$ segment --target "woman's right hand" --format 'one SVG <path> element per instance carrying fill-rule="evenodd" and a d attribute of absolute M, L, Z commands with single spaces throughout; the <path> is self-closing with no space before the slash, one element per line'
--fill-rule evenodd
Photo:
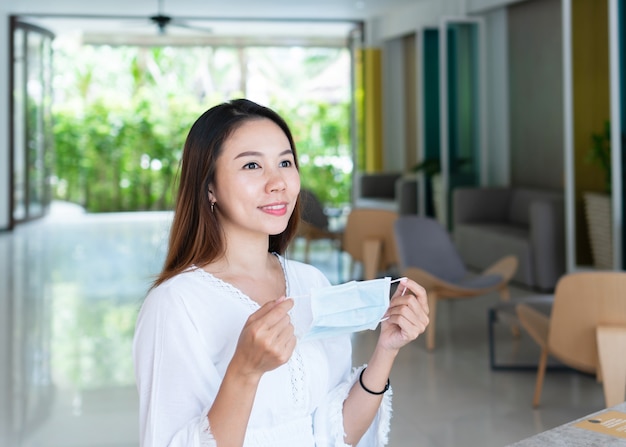
<path fill-rule="evenodd" d="M 231 366 L 236 366 L 239 372 L 247 376 L 260 379 L 263 374 L 280 366 L 288 361 L 292 354 L 296 344 L 296 339 L 288 312 L 293 306 L 293 300 L 282 297 L 276 300 L 266 303 L 249 317 L 241 332 Z"/>
<path fill-rule="evenodd" d="M 260 379 L 265 372 L 272 370 L 287 362 L 295 348 L 296 340 L 288 312 L 293 306 L 293 300 L 283 297 L 265 304 L 248 318 L 241 332 L 234 355 L 230 362 L 215 399 L 208 413 L 209 425 L 218 445 L 243 445 L 246 430 Z"/>

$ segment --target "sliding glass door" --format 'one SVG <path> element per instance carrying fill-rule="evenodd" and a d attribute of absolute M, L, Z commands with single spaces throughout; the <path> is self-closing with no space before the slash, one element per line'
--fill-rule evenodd
<path fill-rule="evenodd" d="M 20 22 L 15 18 L 11 19 L 11 59 L 13 63 L 11 78 L 11 112 L 10 141 L 12 168 L 11 227 L 17 223 L 43 216 L 50 202 L 50 160 L 53 153 L 53 141 L 51 111 L 52 93 L 52 41 L 54 37 L 50 32 L 34 26 Z"/>

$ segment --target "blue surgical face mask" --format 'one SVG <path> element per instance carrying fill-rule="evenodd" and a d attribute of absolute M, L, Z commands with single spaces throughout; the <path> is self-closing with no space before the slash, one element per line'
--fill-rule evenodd
<path fill-rule="evenodd" d="M 361 331 L 367 329 L 373 330 L 378 326 L 389 305 L 389 297 L 391 279 L 387 277 L 379 279 L 362 281 L 351 281 L 340 285 L 324 287 L 311 290 L 310 296 L 295 297 L 292 313 L 292 321 L 294 325 L 296 336 L 303 340 L 316 339 L 336 336 Z"/>

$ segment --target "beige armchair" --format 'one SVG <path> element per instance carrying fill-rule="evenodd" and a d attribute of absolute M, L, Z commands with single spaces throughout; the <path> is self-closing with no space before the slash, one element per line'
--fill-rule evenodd
<path fill-rule="evenodd" d="M 353 208 L 348 216 L 344 229 L 342 243 L 342 249 L 351 256 L 353 266 L 355 261 L 363 264 L 364 279 L 374 279 L 380 271 L 388 269 L 396 265 L 397 261 L 393 225 L 398 217 L 398 213 L 391 211 L 379 209 Z"/>
<path fill-rule="evenodd" d="M 626 385 L 626 272 L 579 272 L 563 276 L 557 284 L 550 317 L 538 311 L 528 304 L 519 304 L 516 309 L 521 325 L 542 348 L 537 374 L 533 404 L 536 408 L 540 402 L 548 355 L 553 356 L 565 365 L 583 372 L 596 374 L 603 385 L 606 406 L 610 407 L 625 401 Z"/>

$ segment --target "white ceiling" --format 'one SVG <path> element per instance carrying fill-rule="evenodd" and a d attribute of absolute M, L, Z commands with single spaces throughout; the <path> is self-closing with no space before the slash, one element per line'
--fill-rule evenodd
<path fill-rule="evenodd" d="M 51 30 L 56 34 L 71 33 L 81 33 L 86 41 L 96 42 L 102 40 L 123 43 L 141 43 L 142 39 L 149 43 L 157 39 L 199 42 L 213 39 L 248 40 L 253 36 L 257 39 L 269 41 L 283 39 L 316 41 L 328 43 L 345 38 L 356 21 L 367 21 L 384 15 L 386 11 L 407 7 L 415 3 L 436 2 L 441 0 L 180 0 L 114 0 L 100 1 L 68 0 L 3 0 L 9 2 L 9 11 L 22 15 L 25 20 Z M 159 14 L 172 18 L 164 35 L 159 35 L 158 26 L 149 18 Z"/>
<path fill-rule="evenodd" d="M 73 0 L 2 0 L 9 5 L 9 9 L 21 12 L 60 14 L 131 16 L 146 16 L 154 14 L 161 10 L 166 14 L 186 17 L 270 18 L 307 19 L 315 18 L 334 19 L 367 19 L 383 13 L 389 9 L 424 2 L 438 2 L 442 0 L 225 0 L 119 0 L 97 1 Z"/>

